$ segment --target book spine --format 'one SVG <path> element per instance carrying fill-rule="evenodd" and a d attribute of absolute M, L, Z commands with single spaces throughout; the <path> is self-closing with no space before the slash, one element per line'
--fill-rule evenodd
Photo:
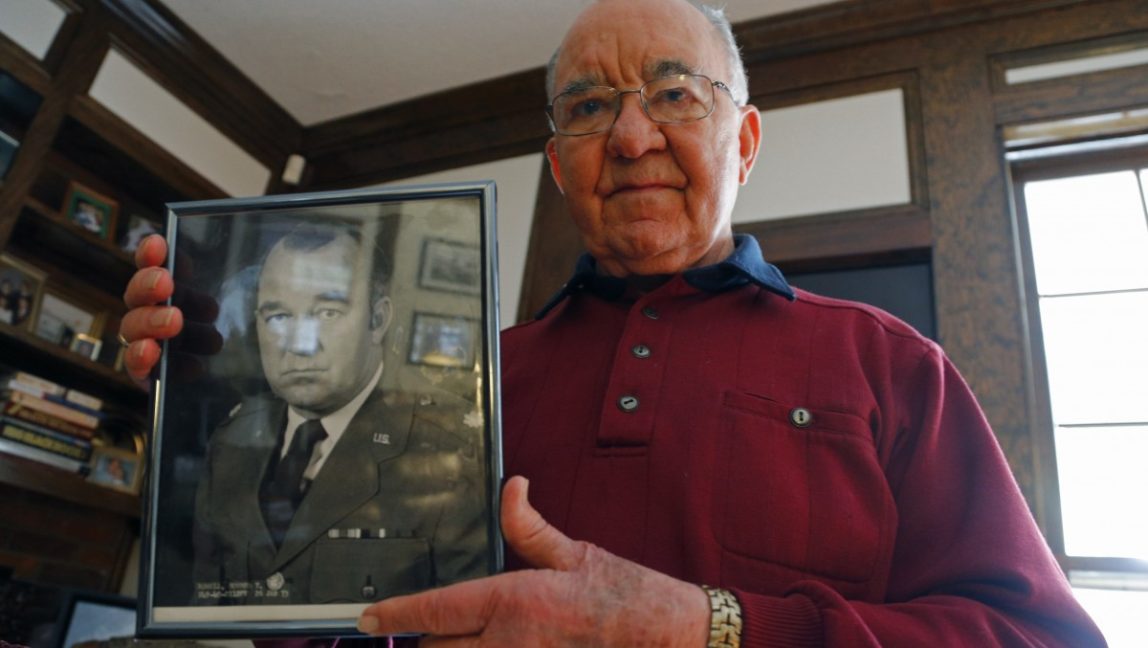
<path fill-rule="evenodd" d="M 87 466 L 86 462 L 80 462 L 5 438 L 0 437 L 0 452 L 32 460 L 71 472 L 79 472 Z"/>
<path fill-rule="evenodd" d="M 53 394 L 47 394 L 42 397 L 45 400 L 70 408 L 77 411 L 97 418 L 102 420 L 105 414 L 101 412 L 67 399 L 66 397 Z"/>
<path fill-rule="evenodd" d="M 100 399 L 80 391 L 73 389 L 68 389 L 63 397 L 68 401 L 94 411 L 100 411 L 104 402 Z"/>
<path fill-rule="evenodd" d="M 18 371 L 12 376 L 11 381 L 35 388 L 45 393 L 50 393 L 62 395 L 66 392 L 65 388 L 53 382 L 23 371 Z"/>
<path fill-rule="evenodd" d="M 38 430 L 34 430 L 9 422 L 5 422 L 0 430 L 1 437 L 81 462 L 87 463 L 92 453 L 92 448 L 90 444 L 57 438 L 55 435 Z"/>
<path fill-rule="evenodd" d="M 6 402 L 0 410 L 4 416 L 17 419 L 31 425 L 42 427 L 83 439 L 91 439 L 94 435 L 94 431 L 88 428 L 82 427 L 15 402 Z"/>
<path fill-rule="evenodd" d="M 87 428 L 94 429 L 99 425 L 99 418 L 79 411 L 70 407 L 39 398 L 14 390 L 11 395 L 11 400 L 64 420 Z"/>

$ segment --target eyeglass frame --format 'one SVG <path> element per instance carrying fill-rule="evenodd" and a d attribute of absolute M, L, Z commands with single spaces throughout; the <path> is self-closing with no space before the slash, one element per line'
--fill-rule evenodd
<path fill-rule="evenodd" d="M 544 109 L 552 132 L 568 137 L 578 137 L 608 132 L 616 122 L 622 110 L 622 98 L 628 94 L 638 94 L 639 102 L 643 112 L 654 123 L 671 125 L 690 123 L 708 118 L 716 108 L 716 98 L 711 104 L 707 113 L 689 121 L 662 121 L 654 118 L 650 113 L 646 98 L 642 93 L 647 86 L 667 79 L 683 77 L 694 77 L 704 79 L 710 84 L 711 89 L 716 88 L 723 90 L 727 93 L 731 100 L 737 103 L 733 96 L 732 91 L 726 83 L 711 78 L 702 74 L 679 74 L 653 79 L 644 83 L 639 88 L 631 90 L 620 90 L 612 86 L 590 86 L 575 90 L 568 90 L 554 96 Z M 564 96 L 569 94 L 588 91 L 595 88 L 605 88 L 617 93 L 613 118 L 608 125 L 601 129 L 582 133 L 563 133 L 558 129 L 553 113 L 555 101 Z"/>

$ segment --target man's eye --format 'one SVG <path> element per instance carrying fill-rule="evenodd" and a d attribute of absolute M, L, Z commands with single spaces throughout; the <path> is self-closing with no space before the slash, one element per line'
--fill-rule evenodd
<path fill-rule="evenodd" d="M 676 104 L 689 101 L 691 95 L 686 89 L 679 87 L 662 90 L 660 90 L 653 99 L 653 103 L 672 104 Z"/>
<path fill-rule="evenodd" d="M 281 325 L 287 321 L 290 317 L 285 313 L 268 313 L 263 316 L 264 323 L 271 325 Z"/>
<path fill-rule="evenodd" d="M 587 118 L 592 117 L 600 113 L 605 109 L 604 102 L 599 99 L 594 98 L 590 99 L 585 99 L 574 103 L 571 108 L 570 113 L 573 118 Z"/>
<path fill-rule="evenodd" d="M 323 321 L 330 321 L 339 318 L 342 314 L 341 310 L 330 308 L 324 308 L 316 311 L 315 315 L 318 320 Z"/>

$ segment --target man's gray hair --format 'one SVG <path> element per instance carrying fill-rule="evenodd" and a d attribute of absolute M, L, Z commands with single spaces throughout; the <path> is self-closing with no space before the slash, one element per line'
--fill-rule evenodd
<path fill-rule="evenodd" d="M 715 29 L 720 37 L 726 51 L 727 63 L 732 78 L 726 79 L 716 79 L 726 83 L 736 104 L 745 105 L 748 101 L 748 78 L 730 22 L 725 14 L 724 9 L 692 0 L 688 0 L 690 4 L 703 14 Z M 556 93 L 556 67 L 561 51 L 561 44 L 555 51 L 547 64 L 546 75 L 546 89 L 548 100 L 552 100 Z"/>

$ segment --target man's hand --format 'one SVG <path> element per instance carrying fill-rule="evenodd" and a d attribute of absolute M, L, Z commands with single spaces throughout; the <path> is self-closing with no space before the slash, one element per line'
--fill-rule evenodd
<path fill-rule="evenodd" d="M 180 336 L 179 353 L 172 353 L 173 375 L 187 377 L 201 374 L 202 368 L 194 356 L 218 353 L 223 341 L 212 324 L 219 313 L 219 306 L 210 296 L 183 289 L 176 285 L 170 273 L 161 266 L 168 253 L 166 242 L 161 235 L 150 235 L 140 242 L 135 258 L 138 270 L 130 280 L 124 294 L 124 302 L 130 309 L 121 320 L 120 335 L 130 343 L 125 355 L 125 365 L 131 377 L 141 383 L 147 379 L 160 358 L 161 350 L 158 341 Z M 177 256 L 176 273 L 183 281 L 192 276 L 192 267 Z M 174 306 L 161 305 L 171 297 Z"/>
<path fill-rule="evenodd" d="M 527 480 L 515 476 L 505 485 L 502 496 L 502 526 L 508 545 L 535 569 L 497 575 L 408 596 L 392 598 L 366 608 L 359 619 L 359 629 L 369 634 L 428 633 L 419 646 L 676 646 L 702 648 L 708 640 L 710 610 L 707 595 L 696 585 L 685 583 L 613 555 L 589 543 L 573 541 L 548 524 L 527 501 Z"/>
<path fill-rule="evenodd" d="M 130 280 L 124 294 L 124 301 L 130 309 L 121 320 L 120 335 L 130 343 L 125 355 L 125 365 L 130 376 L 137 381 L 145 381 L 160 358 L 160 348 L 157 340 L 174 337 L 182 330 L 183 322 L 182 314 L 178 308 L 159 306 L 173 295 L 174 283 L 168 271 L 160 266 L 167 256 L 167 245 L 162 236 L 152 235 L 145 238 L 137 248 L 135 257 L 138 270 Z"/>

